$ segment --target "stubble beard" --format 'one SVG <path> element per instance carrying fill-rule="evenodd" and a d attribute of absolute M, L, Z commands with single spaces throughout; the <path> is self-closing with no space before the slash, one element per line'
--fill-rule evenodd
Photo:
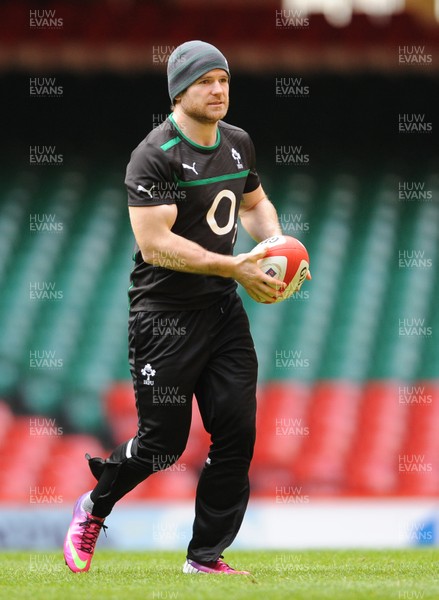
<path fill-rule="evenodd" d="M 187 107 L 182 107 L 187 116 L 201 124 L 205 125 L 208 124 L 212 125 L 224 118 L 227 113 L 228 107 L 228 101 L 224 101 L 224 110 L 216 116 L 212 116 L 206 113 L 206 110 L 191 106 Z"/>

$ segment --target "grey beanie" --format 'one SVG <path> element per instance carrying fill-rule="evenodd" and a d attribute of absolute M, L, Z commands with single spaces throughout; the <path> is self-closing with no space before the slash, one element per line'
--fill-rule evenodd
<path fill-rule="evenodd" d="M 184 43 L 176 48 L 169 57 L 167 68 L 168 84 L 169 96 L 173 102 L 175 97 L 187 88 L 195 81 L 204 74 L 213 69 L 224 69 L 230 77 L 229 67 L 226 59 L 222 53 L 214 46 L 208 43 L 197 40 Z"/>

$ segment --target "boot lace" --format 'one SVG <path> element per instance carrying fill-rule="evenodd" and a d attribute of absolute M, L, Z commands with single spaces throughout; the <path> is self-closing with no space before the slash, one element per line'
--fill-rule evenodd
<path fill-rule="evenodd" d="M 92 517 L 88 517 L 84 522 L 79 524 L 84 528 L 81 541 L 80 550 L 89 554 L 93 553 L 95 544 L 102 528 L 106 537 L 106 530 L 108 527 L 104 525 L 102 521 L 95 519 Z"/>

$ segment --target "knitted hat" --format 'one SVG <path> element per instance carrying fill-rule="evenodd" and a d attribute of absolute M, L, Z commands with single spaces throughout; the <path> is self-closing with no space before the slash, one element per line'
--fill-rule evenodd
<path fill-rule="evenodd" d="M 212 69 L 224 69 L 230 77 L 229 67 L 226 59 L 220 51 L 214 46 L 202 41 L 196 40 L 184 43 L 176 48 L 169 57 L 167 69 L 168 83 L 168 88 L 171 101 L 174 101 L 175 97 L 187 88 L 200 77 Z"/>

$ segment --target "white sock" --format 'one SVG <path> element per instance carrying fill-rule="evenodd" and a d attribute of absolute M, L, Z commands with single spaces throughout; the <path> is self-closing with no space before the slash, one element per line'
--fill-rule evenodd
<path fill-rule="evenodd" d="M 82 508 L 87 512 L 91 514 L 94 506 L 94 504 L 91 500 L 90 494 L 88 494 L 84 499 L 82 503 Z"/>

